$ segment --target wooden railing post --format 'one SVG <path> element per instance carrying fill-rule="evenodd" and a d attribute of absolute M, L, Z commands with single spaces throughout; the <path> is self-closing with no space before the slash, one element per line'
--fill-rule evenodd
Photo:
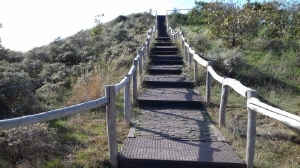
<path fill-rule="evenodd" d="M 198 74 L 198 64 L 196 60 L 194 60 L 194 78 L 195 84 L 197 87 L 199 83 Z"/>
<path fill-rule="evenodd" d="M 206 82 L 206 102 L 209 107 L 210 104 L 211 89 L 211 75 L 209 71 L 207 69 Z M 210 61 L 208 61 L 208 66 L 212 66 L 212 62 Z"/>
<path fill-rule="evenodd" d="M 226 85 L 222 84 L 222 88 L 221 99 L 220 103 L 219 116 L 219 125 L 220 127 L 224 127 L 225 126 L 226 116 L 226 109 L 228 98 L 228 85 Z"/>
<path fill-rule="evenodd" d="M 137 95 L 137 69 L 136 69 L 133 74 L 132 83 L 132 90 L 133 104 L 136 105 Z M 133 64 L 136 68 L 138 65 L 138 60 L 134 60 L 133 63 Z"/>
<path fill-rule="evenodd" d="M 256 131 L 256 111 L 252 110 L 249 108 L 247 108 L 248 114 L 247 134 L 247 139 L 246 156 L 246 163 L 248 168 L 253 168 L 254 163 L 255 149 Z M 247 93 L 247 99 L 249 99 L 252 97 L 257 97 L 257 91 L 253 90 L 248 90 Z"/>
<path fill-rule="evenodd" d="M 131 121 L 131 108 L 130 93 L 130 83 L 131 75 L 126 75 L 124 76 L 129 78 L 129 80 L 126 84 L 124 88 L 124 119 L 126 126 L 129 126 Z"/>
<path fill-rule="evenodd" d="M 143 46 L 143 54 L 146 55 L 147 51 L 147 47 L 146 43 L 143 43 L 142 48 Z"/>
<path fill-rule="evenodd" d="M 149 52 L 150 46 L 150 39 L 147 39 L 147 53 L 146 51 L 145 55 Z"/>
<path fill-rule="evenodd" d="M 187 61 L 187 46 L 185 45 L 186 39 L 185 39 L 183 43 L 184 45 L 184 60 Z"/>
<path fill-rule="evenodd" d="M 188 53 L 188 62 L 189 68 L 191 66 L 192 56 L 192 54 L 189 50 L 190 48 L 191 50 L 191 45 L 189 45 Z"/>
<path fill-rule="evenodd" d="M 184 49 L 184 45 L 185 39 L 184 41 L 181 37 L 182 49 Z M 184 37 L 183 32 L 182 34 L 183 39 Z"/>
<path fill-rule="evenodd" d="M 138 59 L 138 66 L 139 64 L 138 68 L 139 72 L 139 76 L 143 75 L 142 74 L 143 66 L 143 60 L 142 62 L 143 58 L 142 59 L 143 55 L 140 55 L 142 54 L 138 51 L 137 53 L 139 58 Z"/>
<path fill-rule="evenodd" d="M 145 58 L 146 59 L 145 55 L 142 51 L 141 49 L 136 52 L 141 55 L 143 59 L 143 65 L 144 63 Z"/>
<path fill-rule="evenodd" d="M 109 153 L 109 157 L 111 165 L 115 168 L 119 167 L 118 166 L 118 148 L 117 139 L 116 120 L 116 113 L 115 94 L 115 86 L 113 85 L 109 85 L 111 86 L 106 86 L 106 88 L 105 93 L 108 100 L 108 102 L 106 106 L 106 115 L 107 131 L 108 139 Z"/>

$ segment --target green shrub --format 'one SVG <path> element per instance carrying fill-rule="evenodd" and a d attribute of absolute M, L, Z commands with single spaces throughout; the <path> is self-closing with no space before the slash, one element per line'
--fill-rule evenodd
<path fill-rule="evenodd" d="M 120 22 L 128 20 L 128 18 L 126 16 L 120 15 L 114 20 L 116 24 L 117 23 L 121 23 Z"/>

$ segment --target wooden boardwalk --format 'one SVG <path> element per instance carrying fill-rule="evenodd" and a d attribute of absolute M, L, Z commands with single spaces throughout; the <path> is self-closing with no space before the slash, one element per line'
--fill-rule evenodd
<path fill-rule="evenodd" d="M 205 110 L 203 100 L 200 94 L 193 90 L 194 82 L 187 80 L 182 74 L 183 62 L 182 57 L 178 55 L 178 48 L 171 42 L 169 37 L 166 32 L 164 16 L 158 16 L 158 35 L 156 43 L 152 49 L 150 57 L 151 61 L 148 70 L 149 74 L 144 77 L 143 82 L 144 90 L 143 88 L 138 97 L 138 104 L 141 109 L 141 114 L 133 121 L 135 128 L 131 132 L 125 142 L 119 157 L 119 167 L 124 168 L 136 168 L 141 167 L 146 168 L 185 167 L 183 168 L 206 167 L 245 167 L 245 163 L 225 141 L 223 137 L 220 133 L 211 123 L 208 115 Z"/>

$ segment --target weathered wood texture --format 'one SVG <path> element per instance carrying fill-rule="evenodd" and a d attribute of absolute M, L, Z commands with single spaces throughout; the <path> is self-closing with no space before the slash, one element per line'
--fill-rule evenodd
<path fill-rule="evenodd" d="M 209 71 L 207 69 L 206 82 L 206 101 L 207 105 L 210 105 L 211 88 L 211 75 Z M 210 60 L 208 63 L 208 66 L 212 66 L 212 62 Z"/>
<path fill-rule="evenodd" d="M 247 107 L 253 110 L 261 113 L 269 117 L 277 120 L 289 126 L 297 129 L 300 130 L 300 117 L 282 110 L 275 108 L 269 105 L 263 103 L 258 100 L 260 99 L 254 98 L 249 98 L 247 102 Z"/>
<path fill-rule="evenodd" d="M 134 104 L 136 104 L 137 94 L 137 72 L 135 71 L 133 72 L 132 85 L 132 95 Z M 138 65 L 138 60 L 134 60 L 133 63 L 133 64 L 136 68 Z"/>
<path fill-rule="evenodd" d="M 101 98 L 83 103 L 67 107 L 49 111 L 33 115 L 29 115 L 27 116 L 10 119 L 2 120 L 0 120 L 0 130 L 2 130 L 19 127 L 47 121 L 74 114 L 84 111 L 90 110 L 97 107 L 104 106 L 108 101 L 106 97 L 101 97 Z"/>
<path fill-rule="evenodd" d="M 252 168 L 254 163 L 255 148 L 256 132 L 256 111 L 253 110 L 249 108 L 247 108 L 248 114 L 247 131 L 247 138 L 246 155 L 246 159 L 247 167 Z M 249 99 L 253 97 L 257 97 L 257 92 L 254 90 L 248 90 L 247 93 L 247 99 Z"/>
<path fill-rule="evenodd" d="M 198 71 L 198 64 L 196 60 L 194 60 L 194 81 L 196 86 L 198 86 L 199 82 Z"/>
<path fill-rule="evenodd" d="M 219 116 L 219 125 L 220 127 L 224 127 L 225 126 L 226 114 L 226 107 L 228 99 L 228 86 L 223 84 L 222 87 L 221 99 L 220 103 Z"/>
<path fill-rule="evenodd" d="M 107 132 L 108 138 L 109 154 L 110 162 L 113 167 L 117 168 L 118 166 L 118 147 L 117 138 L 116 119 L 116 113 L 115 94 L 116 96 L 115 86 L 113 85 L 109 86 L 106 86 L 106 90 L 105 92 L 107 99 L 108 97 L 108 102 L 106 106 L 106 114 Z"/>
<path fill-rule="evenodd" d="M 130 93 L 130 80 L 126 83 L 124 90 L 124 121 L 127 127 L 128 125 L 129 127 L 131 120 L 131 108 Z M 126 75 L 126 77 L 130 79 L 131 78 L 131 75 Z"/>

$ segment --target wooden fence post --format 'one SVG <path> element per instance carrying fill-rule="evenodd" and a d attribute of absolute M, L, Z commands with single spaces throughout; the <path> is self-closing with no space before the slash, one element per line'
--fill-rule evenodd
<path fill-rule="evenodd" d="M 219 125 L 220 127 L 224 127 L 225 126 L 226 116 L 226 109 L 228 98 L 228 85 L 226 85 L 222 84 L 222 88 L 221 99 L 220 103 L 219 116 Z"/>
<path fill-rule="evenodd" d="M 143 65 L 144 63 L 145 58 L 146 60 L 145 53 L 144 55 L 141 49 L 140 50 L 139 49 L 137 53 L 141 55 L 143 59 Z"/>
<path fill-rule="evenodd" d="M 132 92 L 133 100 L 133 104 L 136 105 L 137 95 L 137 70 L 138 69 L 136 69 L 133 74 L 132 83 Z M 137 68 L 138 66 L 138 60 L 134 60 L 133 63 L 133 65 Z"/>
<path fill-rule="evenodd" d="M 147 39 L 147 53 L 146 51 L 145 55 L 149 52 L 150 46 L 150 39 Z"/>
<path fill-rule="evenodd" d="M 106 117 L 107 129 L 108 139 L 109 153 L 109 157 L 111 165 L 115 168 L 119 167 L 118 166 L 118 148 L 117 139 L 116 120 L 116 113 L 115 94 L 115 86 L 113 85 L 109 85 L 111 86 L 106 86 L 106 88 L 105 93 L 108 100 L 108 102 L 106 106 Z"/>
<path fill-rule="evenodd" d="M 187 61 L 187 46 L 185 44 L 186 40 L 185 39 L 183 43 L 184 47 L 184 60 Z"/>
<path fill-rule="evenodd" d="M 189 50 L 191 47 L 191 45 L 189 45 L 188 54 L 188 62 L 189 68 L 191 66 L 192 54 Z"/>
<path fill-rule="evenodd" d="M 195 84 L 197 87 L 199 83 L 198 74 L 198 64 L 196 60 L 194 60 L 194 78 Z"/>
<path fill-rule="evenodd" d="M 184 49 L 184 45 L 185 39 L 184 41 L 181 37 L 182 49 Z M 182 34 L 183 39 L 184 37 L 183 32 Z"/>
<path fill-rule="evenodd" d="M 206 102 L 209 107 L 210 104 L 211 89 L 211 75 L 209 71 L 207 69 L 206 82 Z M 212 66 L 212 62 L 210 61 L 208 61 L 208 66 Z"/>
<path fill-rule="evenodd" d="M 142 59 L 143 55 L 141 55 L 141 54 L 138 50 L 138 66 L 139 64 L 138 68 L 139 72 L 139 76 L 143 75 L 142 74 L 143 66 L 143 61 L 142 63 L 143 57 Z"/>
<path fill-rule="evenodd" d="M 146 43 L 143 43 L 142 47 L 143 45 L 143 54 L 146 55 L 147 51 L 147 47 Z"/>
<path fill-rule="evenodd" d="M 256 131 L 256 111 L 252 110 L 248 108 L 247 109 L 248 113 L 248 117 L 247 134 L 247 139 L 246 156 L 246 163 L 248 168 L 253 168 L 254 163 L 255 149 Z M 257 91 L 255 90 L 248 90 L 247 93 L 247 99 L 249 99 L 252 97 L 257 97 Z"/>
<path fill-rule="evenodd" d="M 131 121 L 131 108 L 130 93 L 130 83 L 131 75 L 126 75 L 124 76 L 129 78 L 129 81 L 125 84 L 124 91 L 124 119 L 126 126 L 129 126 Z"/>

